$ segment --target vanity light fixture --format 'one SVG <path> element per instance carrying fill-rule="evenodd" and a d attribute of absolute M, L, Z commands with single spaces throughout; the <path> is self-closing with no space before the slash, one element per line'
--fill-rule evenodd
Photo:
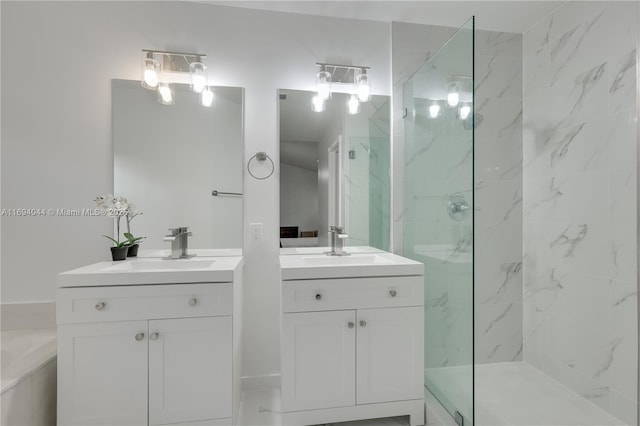
<path fill-rule="evenodd" d="M 213 105 L 214 99 L 214 94 L 210 87 L 207 86 L 206 88 L 202 90 L 201 97 L 201 104 L 206 107 L 210 107 Z"/>
<path fill-rule="evenodd" d="M 457 92 L 449 92 L 447 96 L 447 103 L 450 107 L 454 108 L 455 107 L 459 104 L 460 98 L 460 94 Z"/>
<path fill-rule="evenodd" d="M 325 105 L 325 101 L 324 99 L 319 96 L 321 95 L 316 94 L 312 99 L 312 110 L 315 112 L 321 112 L 325 111 L 326 106 Z"/>
<path fill-rule="evenodd" d="M 159 83 L 158 88 L 158 100 L 161 104 L 166 105 L 170 105 L 174 104 L 174 100 L 173 93 L 170 87 L 167 83 Z"/>
<path fill-rule="evenodd" d="M 441 109 L 440 105 L 436 102 L 433 103 L 433 104 L 429 106 L 429 117 L 433 119 L 437 118 L 440 114 Z"/>
<path fill-rule="evenodd" d="M 320 112 L 325 110 L 324 101 L 330 99 L 334 85 L 343 85 L 347 86 L 347 93 L 355 94 L 357 102 L 368 102 L 371 98 L 371 90 L 368 72 L 369 67 L 363 66 L 343 65 L 324 63 L 315 63 L 321 69 L 316 75 L 316 90 L 317 94 L 313 101 L 312 110 Z M 359 106 L 353 100 L 353 96 L 348 100 L 349 113 L 356 114 L 359 110 Z M 356 110 L 356 112 L 350 112 Z"/>
<path fill-rule="evenodd" d="M 357 76 L 355 80 L 356 87 L 358 100 L 361 102 L 368 102 L 371 98 L 371 90 L 368 77 L 366 68 L 362 68 Z"/>
<path fill-rule="evenodd" d="M 454 108 L 458 106 L 460 102 L 460 93 L 461 89 L 460 84 L 456 79 L 448 84 L 447 104 L 450 108 Z"/>
<path fill-rule="evenodd" d="M 353 93 L 347 103 L 348 109 L 348 113 L 352 115 L 358 114 L 360 111 L 360 102 L 357 95 Z"/>
<path fill-rule="evenodd" d="M 147 53 L 147 57 L 145 57 L 142 62 L 142 72 L 143 76 L 141 84 L 144 87 L 151 90 L 155 90 L 158 86 L 159 82 L 159 78 L 160 66 L 159 62 L 155 59 L 151 53 Z"/>
<path fill-rule="evenodd" d="M 460 107 L 458 113 L 458 118 L 461 120 L 466 120 L 469 116 L 471 112 L 471 108 L 470 105 L 466 104 L 463 103 Z"/>
<path fill-rule="evenodd" d="M 158 101 L 164 105 L 170 105 L 175 102 L 173 92 L 168 83 L 189 83 L 191 91 L 201 96 L 200 103 L 206 107 L 212 106 L 214 101 L 214 95 L 209 84 L 207 66 L 203 64 L 202 60 L 207 55 L 196 53 L 173 52 L 143 49 L 142 74 L 142 86 L 148 89 L 158 91 Z"/>
<path fill-rule="evenodd" d="M 207 85 L 207 77 L 206 73 L 207 67 L 203 63 L 199 62 L 193 62 L 189 64 L 191 86 L 190 87 L 191 91 L 195 93 L 202 93 Z"/>
<path fill-rule="evenodd" d="M 326 70 L 324 65 L 322 65 L 321 70 L 317 73 L 316 78 L 316 88 L 318 97 L 324 101 L 330 99 L 332 94 L 331 89 L 331 80 L 332 82 L 331 74 Z"/>

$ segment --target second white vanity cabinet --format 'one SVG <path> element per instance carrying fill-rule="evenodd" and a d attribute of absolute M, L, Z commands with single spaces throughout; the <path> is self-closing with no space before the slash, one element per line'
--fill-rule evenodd
<path fill-rule="evenodd" d="M 227 425 L 234 424 L 240 397 L 240 312 L 241 260 L 239 260 L 231 282 L 67 287 L 58 289 L 58 425 L 64 425 Z"/>
<path fill-rule="evenodd" d="M 422 264 L 388 254 L 376 255 L 396 261 L 404 260 L 404 267 L 367 270 L 367 265 L 359 265 L 363 271 L 357 270 L 357 257 L 334 261 L 337 265 L 332 272 L 325 270 L 310 274 L 296 267 L 303 258 L 299 256 L 281 256 L 282 278 L 282 297 L 281 336 L 282 372 L 281 383 L 283 425 L 305 425 L 403 415 L 411 415 L 411 425 L 424 424 L 424 387 L 423 370 L 424 314 Z"/>

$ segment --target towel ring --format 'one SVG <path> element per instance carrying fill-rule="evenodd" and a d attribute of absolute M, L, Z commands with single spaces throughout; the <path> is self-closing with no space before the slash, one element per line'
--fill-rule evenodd
<path fill-rule="evenodd" d="M 266 152 L 258 152 L 250 158 L 247 163 L 247 170 L 250 175 L 254 178 L 260 180 L 265 180 L 272 176 L 275 170 L 275 166 L 273 161 Z M 271 163 L 271 170 L 268 175 L 261 177 L 254 174 L 251 170 L 251 164 L 254 159 L 260 162 L 264 162 L 268 159 Z"/>

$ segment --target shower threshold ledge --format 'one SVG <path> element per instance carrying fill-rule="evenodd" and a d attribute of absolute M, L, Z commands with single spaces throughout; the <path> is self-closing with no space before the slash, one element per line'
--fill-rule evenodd
<path fill-rule="evenodd" d="M 522 362 L 482 364 L 475 366 L 475 398 L 476 426 L 615 426 L 627 424 L 529 364 Z M 449 386 L 453 383 L 464 384 L 470 380 L 462 376 L 469 373 L 468 367 L 446 367 L 425 369 L 426 382 L 436 386 Z M 457 386 L 448 396 L 451 401 L 470 401 L 471 395 L 467 386 Z"/>

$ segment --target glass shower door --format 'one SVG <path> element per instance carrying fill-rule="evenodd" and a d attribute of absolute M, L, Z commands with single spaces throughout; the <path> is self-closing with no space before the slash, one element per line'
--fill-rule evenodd
<path fill-rule="evenodd" d="M 473 425 L 473 192 L 474 116 L 473 112 L 474 22 L 472 18 L 404 84 L 405 127 L 403 201 L 403 255 L 425 263 L 425 383 L 428 389 L 460 424 Z"/>

